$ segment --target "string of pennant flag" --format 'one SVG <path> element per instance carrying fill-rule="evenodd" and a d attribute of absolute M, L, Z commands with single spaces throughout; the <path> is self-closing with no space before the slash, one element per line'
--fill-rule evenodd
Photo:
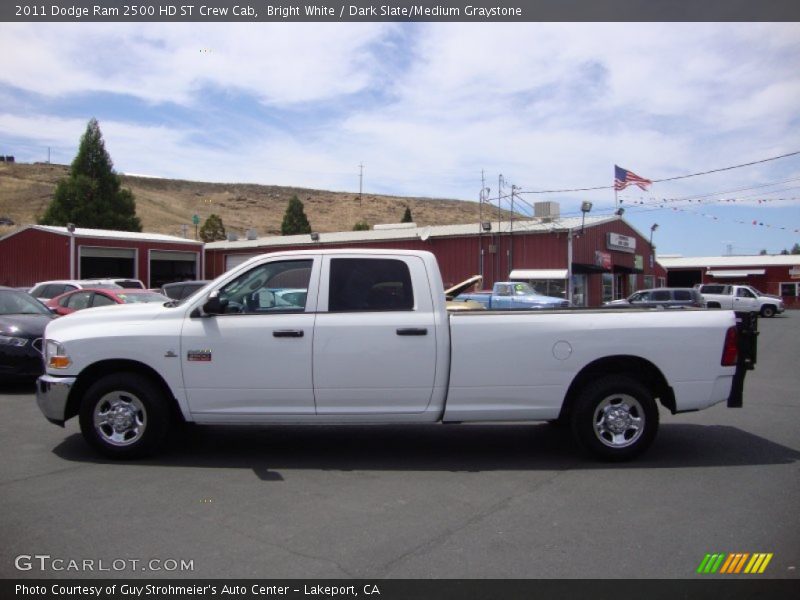
<path fill-rule="evenodd" d="M 654 206 L 653 209 L 669 209 L 675 212 L 680 212 L 685 214 L 689 214 L 705 218 L 710 220 L 717 221 L 733 222 L 738 224 L 762 227 L 784 231 L 790 231 L 796 233 L 800 233 L 800 229 L 796 228 L 771 224 L 757 219 L 748 220 L 724 218 L 719 216 L 675 206 L 668 207 L 666 206 Z"/>
<path fill-rule="evenodd" d="M 721 220 L 719 216 L 693 210 L 687 210 L 678 206 L 668 206 L 669 203 L 684 202 L 699 204 L 720 203 L 736 203 L 738 198 L 721 198 L 711 199 L 701 196 L 699 197 L 677 198 L 650 198 L 648 203 L 640 197 L 638 205 L 650 207 L 654 209 L 662 209 L 669 208 L 675 212 L 690 214 L 717 221 Z M 644 191 L 648 190 L 653 181 L 640 176 L 628 170 L 615 165 L 614 186 L 615 194 L 631 185 L 635 185 Z M 800 233 L 800 229 L 769 224 L 757 219 L 750 220 L 730 219 L 721 219 L 734 223 Z M 758 205 L 783 201 L 797 201 L 798 197 L 782 198 L 751 198 L 746 196 L 738 199 L 741 204 L 743 200 L 749 204 L 754 203 Z M 754 189 L 758 187 L 768 187 L 775 184 L 765 184 L 767 185 L 741 189 Z M 619 199 L 620 207 L 626 199 L 624 197 Z M 786 191 L 797 188 L 791 187 L 780 191 Z M 796 180 L 788 180 L 783 183 Z M 636 206 L 636 200 L 632 203 Z"/>

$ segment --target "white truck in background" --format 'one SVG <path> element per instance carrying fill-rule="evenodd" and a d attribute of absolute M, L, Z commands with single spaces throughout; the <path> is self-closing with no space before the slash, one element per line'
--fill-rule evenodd
<path fill-rule="evenodd" d="M 745 285 L 713 284 L 701 284 L 696 286 L 703 297 L 707 308 L 719 308 L 737 311 L 758 313 L 763 317 L 769 318 L 784 312 L 785 306 L 781 297 L 764 294 L 751 286 Z"/>
<path fill-rule="evenodd" d="M 755 318 L 739 320 L 732 311 L 620 309 L 562 309 L 543 311 L 465 311 L 448 313 L 441 275 L 434 255 L 423 251 L 341 249 L 281 252 L 251 258 L 185 300 L 162 304 L 120 305 L 81 311 L 49 323 L 44 338 L 46 373 L 37 382 L 37 401 L 47 420 L 60 425 L 77 414 L 85 440 L 98 451 L 112 458 L 134 458 L 158 451 L 174 419 L 201 424 L 403 424 L 517 421 L 559 421 L 569 423 L 577 442 L 597 458 L 623 461 L 642 453 L 654 440 L 659 423 L 658 402 L 674 414 L 699 410 L 723 402 L 740 407 L 745 373 L 755 363 Z"/>

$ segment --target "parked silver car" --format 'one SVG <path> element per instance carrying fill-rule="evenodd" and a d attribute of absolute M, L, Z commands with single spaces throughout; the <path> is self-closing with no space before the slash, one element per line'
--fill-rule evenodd
<path fill-rule="evenodd" d="M 621 306 L 677 308 L 686 307 L 705 308 L 705 303 L 702 296 L 695 288 L 655 288 L 653 289 L 640 290 L 632 294 L 628 298 L 606 302 L 603 306 L 614 307 Z"/>

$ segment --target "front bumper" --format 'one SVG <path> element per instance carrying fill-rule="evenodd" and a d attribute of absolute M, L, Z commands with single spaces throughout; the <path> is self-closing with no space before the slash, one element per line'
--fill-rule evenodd
<path fill-rule="evenodd" d="M 37 404 L 44 415 L 50 422 L 63 427 L 66 417 L 65 417 L 69 393 L 76 380 L 76 377 L 54 377 L 46 374 L 38 378 L 36 391 L 37 399 Z"/>

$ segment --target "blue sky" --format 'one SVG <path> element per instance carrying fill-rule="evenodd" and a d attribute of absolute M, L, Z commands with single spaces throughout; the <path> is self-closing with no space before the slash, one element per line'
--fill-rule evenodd
<path fill-rule="evenodd" d="M 800 24 L 400 23 L 123 23 L 0 24 L 0 51 L 8 58 L 0 71 L 0 151 L 24 162 L 46 160 L 49 145 L 53 162 L 70 163 L 89 117 L 97 117 L 117 170 L 127 173 L 218 182 L 246 182 L 357 191 L 359 164 L 363 162 L 365 192 L 477 200 L 483 171 L 496 198 L 498 175 L 522 189 L 526 201 L 559 201 L 562 214 L 576 214 L 581 201 L 592 201 L 594 215 L 614 211 L 613 189 L 576 193 L 529 194 L 533 191 L 611 186 L 615 163 L 649 179 L 664 179 L 759 160 L 800 150 Z M 800 155 L 740 169 L 655 184 L 646 193 L 632 187 L 619 194 L 628 220 L 643 233 L 658 222 L 654 238 L 660 252 L 689 255 L 776 253 L 800 241 Z"/>

